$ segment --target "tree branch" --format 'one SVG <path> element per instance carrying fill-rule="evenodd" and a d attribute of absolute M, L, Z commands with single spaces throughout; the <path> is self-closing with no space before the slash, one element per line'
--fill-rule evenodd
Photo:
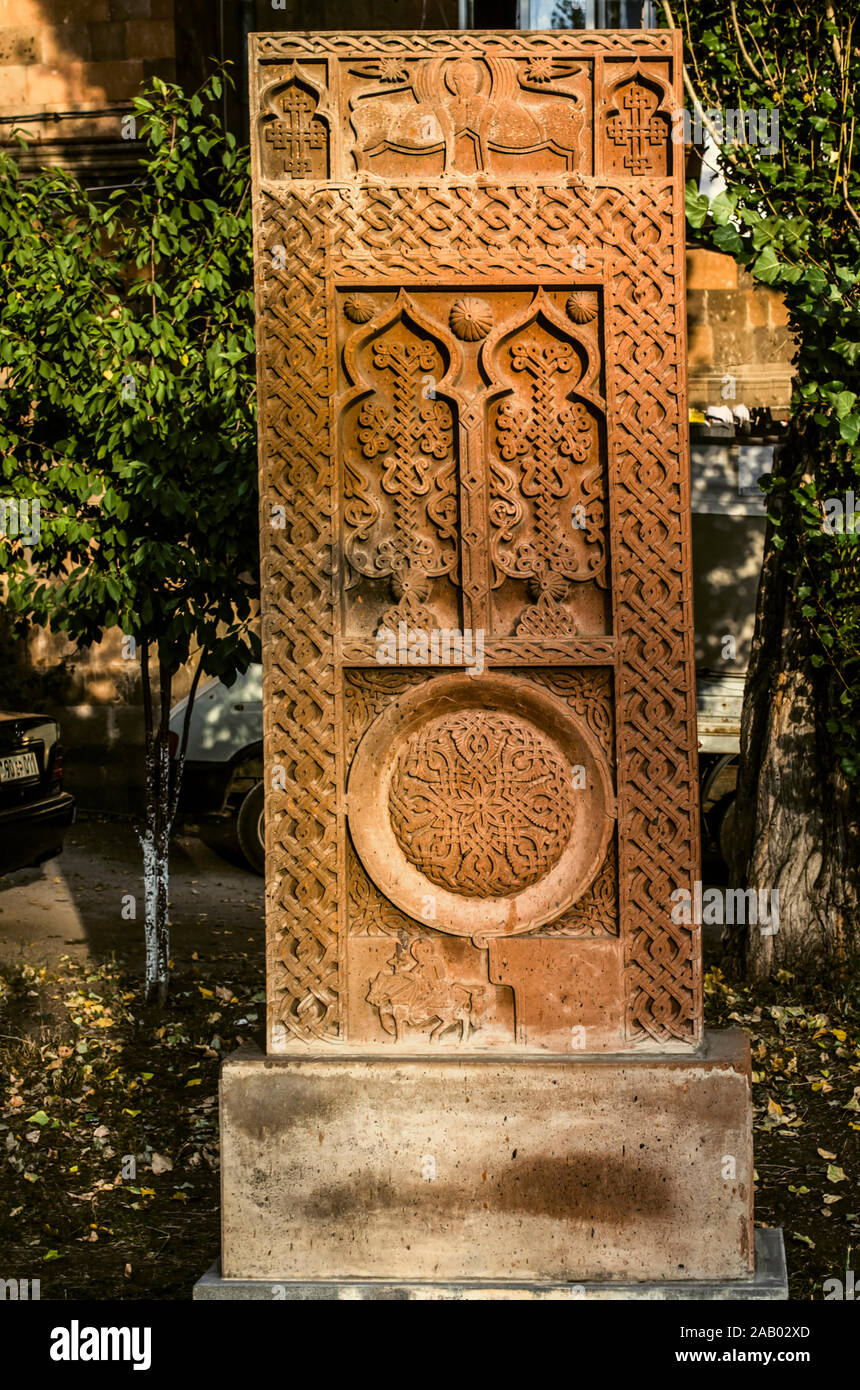
<path fill-rule="evenodd" d="M 688 96 L 692 104 L 697 117 L 703 126 L 710 133 L 718 148 L 722 150 L 722 141 L 719 133 L 705 111 L 695 91 L 685 63 L 682 68 L 683 83 Z M 668 27 L 673 31 L 676 27 L 668 0 L 662 0 L 662 6 Z M 734 153 L 727 149 L 723 152 L 734 163 Z"/>
<path fill-rule="evenodd" d="M 744 44 L 738 20 L 735 0 L 730 0 L 730 9 L 731 19 L 740 53 L 743 59 L 750 71 L 758 82 L 762 84 L 762 76 L 750 57 Z"/>

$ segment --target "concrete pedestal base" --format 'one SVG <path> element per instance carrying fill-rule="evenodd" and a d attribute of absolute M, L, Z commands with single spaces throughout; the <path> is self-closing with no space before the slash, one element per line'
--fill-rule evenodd
<path fill-rule="evenodd" d="M 538 1301 L 588 1300 L 607 1301 L 635 1300 L 640 1301 L 783 1301 L 789 1299 L 782 1230 L 764 1229 L 755 1231 L 755 1278 L 750 1281 L 705 1282 L 699 1281 L 630 1284 L 596 1283 L 543 1285 L 522 1283 L 446 1283 L 390 1281 L 320 1281 L 313 1283 L 290 1281 L 279 1284 L 261 1280 L 223 1279 L 218 1261 L 194 1286 L 193 1299 L 203 1301 Z"/>
<path fill-rule="evenodd" d="M 225 1279 L 347 1287 L 354 1281 L 461 1287 L 501 1283 L 532 1287 L 596 1283 L 719 1283 L 753 1279 L 752 1196 L 752 1125 L 747 1035 L 735 1030 L 708 1035 L 701 1055 L 479 1056 L 440 1051 L 438 1057 L 241 1054 L 223 1064 L 221 1084 L 222 1196 L 222 1266 Z"/>

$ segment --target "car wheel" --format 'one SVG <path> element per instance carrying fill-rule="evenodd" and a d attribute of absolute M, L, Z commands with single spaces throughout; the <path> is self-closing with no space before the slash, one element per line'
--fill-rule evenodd
<path fill-rule="evenodd" d="M 253 871 L 262 875 L 265 871 L 264 785 L 261 780 L 247 793 L 240 806 L 237 817 L 236 828 L 239 845 L 248 864 Z"/>

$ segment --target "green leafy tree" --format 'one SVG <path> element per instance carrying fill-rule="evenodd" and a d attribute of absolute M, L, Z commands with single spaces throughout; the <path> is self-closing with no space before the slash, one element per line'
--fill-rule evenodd
<path fill-rule="evenodd" d="M 688 184 L 688 221 L 706 243 L 732 256 L 758 280 L 784 294 L 797 352 L 789 438 L 776 454 L 768 495 L 768 518 L 754 638 L 742 718 L 741 761 L 734 829 L 733 875 L 738 883 L 779 889 L 780 930 L 772 937 L 755 930 L 738 942 L 754 977 L 804 958 L 843 963 L 857 950 L 860 861 L 856 791 L 860 772 L 860 554 L 852 497 L 860 492 L 860 210 L 860 113 L 854 77 L 860 66 L 857 11 L 850 5 L 811 5 L 785 0 L 705 0 L 689 5 L 663 2 L 665 21 L 683 28 L 687 49 L 685 81 L 690 107 L 720 147 L 719 163 L 727 188 L 711 203 Z M 779 114 L 779 147 L 772 152 L 759 141 L 728 140 L 710 112 L 763 112 Z"/>
<path fill-rule="evenodd" d="M 157 79 L 133 104 L 143 155 L 134 184 L 99 203 L 62 171 L 23 176 L 9 153 L 0 155 L 0 258 L 8 291 L 0 313 L 0 450 L 3 492 L 28 509 L 38 502 L 38 537 L 0 540 L 0 569 L 6 572 L 7 608 L 17 620 L 41 624 L 87 647 L 115 627 L 125 635 L 126 654 L 139 660 L 145 727 L 145 804 L 138 831 L 143 855 L 147 997 L 164 1001 L 169 981 L 168 844 L 177 804 L 193 699 L 202 670 L 229 679 L 259 655 L 254 621 L 258 568 L 250 188 L 247 152 L 218 123 L 221 79 L 216 75 L 194 96 Z M 196 662 L 178 759 L 171 768 L 168 727 L 174 681 L 187 662 Z"/>

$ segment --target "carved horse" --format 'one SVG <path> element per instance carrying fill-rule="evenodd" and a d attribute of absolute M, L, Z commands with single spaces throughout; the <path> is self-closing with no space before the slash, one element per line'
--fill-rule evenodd
<path fill-rule="evenodd" d="M 406 1027 L 425 1028 L 432 1025 L 429 1039 L 431 1043 L 438 1040 L 449 1030 L 459 1024 L 461 1043 L 468 1040 L 471 1030 L 479 1025 L 478 1020 L 485 993 L 483 987 L 466 985 L 443 979 L 428 991 L 412 971 L 381 971 L 371 982 L 367 999 L 378 1011 L 381 1024 L 386 1033 L 393 1034 L 397 1043 L 403 1040 Z"/>

